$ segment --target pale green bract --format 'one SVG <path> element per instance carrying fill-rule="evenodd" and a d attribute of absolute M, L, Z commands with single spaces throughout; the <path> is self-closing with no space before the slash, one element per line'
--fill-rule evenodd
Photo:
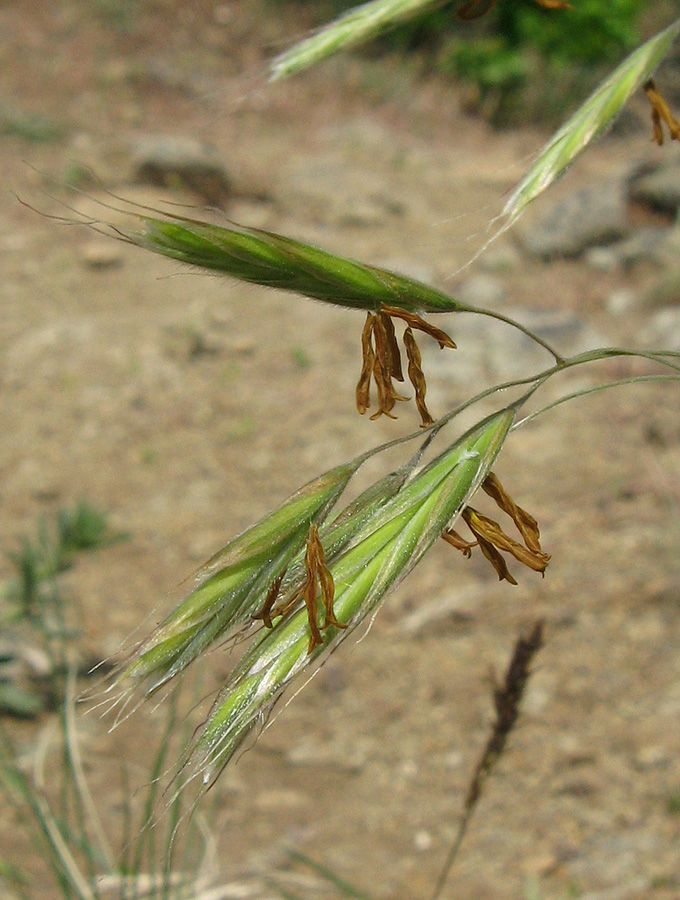
<path fill-rule="evenodd" d="M 576 112 L 558 131 L 540 152 L 535 162 L 513 190 L 502 211 L 502 215 L 507 217 L 506 228 L 514 222 L 529 203 L 553 183 L 580 154 L 593 139 L 602 134 L 619 113 L 632 94 L 648 79 L 669 51 L 673 42 L 680 32 L 680 19 L 632 52 L 605 80 Z"/>
<path fill-rule="evenodd" d="M 445 0 L 374 0 L 353 8 L 311 36 L 301 41 L 274 59 L 270 65 L 270 80 L 277 80 L 302 71 L 340 51 L 355 47 L 374 38 L 393 26 L 423 13 L 430 8 L 444 5 Z"/>
<path fill-rule="evenodd" d="M 515 408 L 508 408 L 489 417 L 472 429 L 403 485 L 394 495 L 370 509 L 365 504 L 360 525 L 329 565 L 335 586 L 334 615 L 348 628 L 341 630 L 330 626 L 323 632 L 323 643 L 309 652 L 310 634 L 307 610 L 303 607 L 278 620 L 244 656 L 232 672 L 216 700 L 201 731 L 189 751 L 189 758 L 206 783 L 227 763 L 250 730 L 265 719 L 272 706 L 297 675 L 310 668 L 324 652 L 340 643 L 360 624 L 372 616 L 387 593 L 407 575 L 447 527 L 456 519 L 489 472 L 514 420 Z"/>

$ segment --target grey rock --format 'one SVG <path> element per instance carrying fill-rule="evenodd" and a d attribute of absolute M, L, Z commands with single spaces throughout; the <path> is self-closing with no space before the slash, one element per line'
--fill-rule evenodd
<path fill-rule="evenodd" d="M 168 188 L 185 187 L 200 195 L 209 204 L 220 207 L 224 206 L 231 192 L 230 181 L 222 162 L 214 149 L 192 138 L 159 135 L 146 137 L 137 141 L 132 148 L 134 180 L 141 183 L 148 183 Z"/>
<path fill-rule="evenodd" d="M 629 231 L 627 203 L 623 181 L 615 180 L 576 192 L 555 204 L 548 213 L 522 232 L 518 238 L 523 249 L 530 254 L 546 260 L 563 257 L 577 257 L 590 247 L 609 244 L 624 237 Z"/>
<path fill-rule="evenodd" d="M 643 204 L 655 211 L 674 216 L 680 208 L 680 155 L 675 154 L 650 171 L 649 167 L 629 178 L 629 196 L 632 201 Z"/>
<path fill-rule="evenodd" d="M 626 239 L 615 245 L 614 249 L 620 262 L 621 267 L 627 270 L 644 263 L 649 263 L 653 265 L 660 265 L 666 250 L 666 244 L 670 229 L 656 226 L 640 227 Z"/>
<path fill-rule="evenodd" d="M 601 271 L 612 272 L 622 269 L 626 271 L 645 265 L 652 268 L 662 266 L 664 258 L 669 254 L 666 248 L 670 229 L 657 226 L 648 226 L 636 229 L 629 237 L 608 246 L 596 246 L 587 250 L 584 257 L 586 263 L 590 266 Z"/>
<path fill-rule="evenodd" d="M 458 345 L 456 352 L 439 350 L 433 342 L 419 342 L 423 358 L 423 368 L 427 375 L 428 403 L 433 410 L 448 403 L 463 387 L 478 384 L 480 375 L 500 381 L 521 377 L 550 364 L 551 358 L 545 349 L 519 330 L 479 315 L 469 314 L 455 317 L 449 331 Z M 611 339 L 597 332 L 573 313 L 524 308 L 503 310 L 505 314 L 517 320 L 554 346 L 557 352 L 569 355 L 612 344 Z"/>

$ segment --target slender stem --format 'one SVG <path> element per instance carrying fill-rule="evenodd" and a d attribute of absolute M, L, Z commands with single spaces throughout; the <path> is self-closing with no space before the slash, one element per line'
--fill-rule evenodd
<path fill-rule="evenodd" d="M 534 332 L 514 319 L 492 310 L 471 307 L 469 311 L 495 319 L 511 326 L 523 333 L 533 341 L 541 346 L 553 356 L 557 364 L 561 365 L 565 362 L 565 358 L 560 354 L 546 341 Z"/>
<path fill-rule="evenodd" d="M 570 400 L 574 399 L 614 387 L 630 384 L 647 382 L 676 381 L 680 381 L 680 375 L 648 375 L 644 376 L 634 376 L 597 385 L 576 391 L 566 395 L 527 415 L 513 425 L 510 430 L 512 431 L 536 418 L 543 413 L 548 411 Z"/>

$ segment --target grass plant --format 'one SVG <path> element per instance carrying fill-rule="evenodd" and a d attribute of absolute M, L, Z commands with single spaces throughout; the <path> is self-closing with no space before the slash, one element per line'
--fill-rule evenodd
<path fill-rule="evenodd" d="M 70 669 L 63 704 L 54 722 L 47 725 L 30 763 L 22 759 L 5 731 L 1 730 L 0 790 L 22 823 L 31 842 L 39 852 L 43 871 L 32 878 L 18 866 L 0 866 L 0 883 L 17 900 L 32 897 L 37 886 L 40 896 L 62 897 L 66 900 L 102 900 L 113 896 L 125 900 L 196 900 L 214 885 L 214 872 L 208 868 L 210 843 L 201 816 L 188 823 L 180 841 L 175 841 L 179 823 L 184 815 L 183 796 L 179 791 L 161 819 L 153 820 L 160 796 L 159 778 L 183 729 L 177 717 L 177 697 L 166 708 L 166 721 L 153 757 L 144 793 L 133 796 L 122 777 L 122 814 L 119 834 L 114 837 L 102 819 L 99 806 L 90 789 L 83 762 L 75 715 L 76 700 L 75 673 Z M 59 756 L 56 779 L 46 774 L 50 745 Z"/>
<path fill-rule="evenodd" d="M 284 503 L 235 538 L 202 567 L 183 599 L 118 667 L 102 703 L 123 719 L 142 701 L 173 682 L 217 644 L 245 643 L 245 650 L 216 694 L 206 719 L 174 759 L 175 784 L 168 814 L 174 827 L 184 784 L 198 782 L 199 801 L 247 737 L 267 724 L 272 709 L 293 685 L 307 679 L 355 630 L 370 623 L 390 590 L 404 579 L 440 537 L 467 558 L 474 552 L 486 558 L 499 579 L 514 583 L 517 563 L 543 576 L 551 559 L 541 546 L 539 523 L 510 496 L 491 468 L 516 429 L 546 411 L 588 393 L 638 381 L 680 381 L 680 352 L 603 347 L 569 358 L 519 322 L 491 310 L 476 309 L 437 288 L 274 232 L 231 223 L 215 225 L 176 214 L 127 205 L 131 226 L 107 226 L 105 203 L 101 221 L 86 222 L 141 248 L 198 268 L 344 307 L 348 316 L 365 313 L 363 332 L 356 321 L 363 361 L 354 399 L 359 412 L 392 417 L 403 397 L 399 385 L 410 378 L 422 426 L 327 472 L 304 485 Z M 448 350 L 456 348 L 452 337 L 427 317 L 445 312 L 492 316 L 528 334 L 553 357 L 549 367 L 512 382 L 493 386 L 435 418 L 425 402 L 426 376 L 414 333 L 424 334 Z M 664 120 L 674 138 L 680 133 L 660 90 L 650 79 L 680 33 L 680 19 L 631 52 L 547 143 L 505 202 L 496 233 L 511 226 L 529 204 L 545 191 L 611 123 L 634 92 L 645 85 L 651 103 L 655 139 Z M 479 799 L 517 721 L 532 662 L 544 639 L 541 622 L 517 640 L 505 679 L 492 689 L 496 715 L 486 747 L 471 777 L 457 836 L 432 897 L 439 897 Z M 434 0 L 373 0 L 354 9 L 273 60 L 270 73 L 273 80 L 297 73 L 338 51 L 372 39 L 397 22 L 436 6 Z M 46 807 L 40 791 L 13 765 L 5 768 L 5 788 L 31 812 L 63 896 L 92 897 L 101 858 L 112 860 L 99 838 L 96 849 L 85 851 L 86 867 L 72 860 L 69 833 Z M 45 526 L 14 560 L 19 572 L 18 604 L 33 616 L 42 580 L 55 575 L 79 550 L 100 542 L 103 528 L 92 511 L 81 510 L 58 519 L 56 543 L 50 543 Z M 646 374 L 570 391 L 539 405 L 540 390 L 569 370 L 613 358 L 632 358 L 649 366 Z M 343 492 L 363 462 L 401 444 L 410 446 L 410 457 L 337 512 Z M 137 846 L 122 864 L 109 865 L 111 877 L 119 877 L 122 895 L 133 897 L 142 864 L 145 848 Z M 62 719 L 68 750 L 64 767 L 80 797 L 76 807 L 86 810 L 69 717 Z M 344 896 L 365 896 L 325 867 L 301 856 L 297 857 Z M 451 435 L 462 412 L 473 410 L 482 400 L 495 405 L 462 433 Z M 499 507 L 498 521 L 479 512 L 473 504 L 482 491 Z M 149 808 L 154 804 L 159 774 L 170 752 L 164 744 L 151 782 Z M 541 0 L 546 15 L 561 16 L 565 3 Z M 464 8 L 475 15 L 496 4 L 474 0 Z M 78 846 L 95 847 L 82 830 Z M 396 328 L 403 329 L 401 350 Z"/>

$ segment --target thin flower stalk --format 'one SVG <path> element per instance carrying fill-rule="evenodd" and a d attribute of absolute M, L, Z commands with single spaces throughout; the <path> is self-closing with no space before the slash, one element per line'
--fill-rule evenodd
<path fill-rule="evenodd" d="M 321 643 L 310 641 L 310 625 L 306 605 L 286 611 L 238 663 L 217 698 L 203 728 L 192 746 L 189 756 L 206 783 L 226 764 L 249 731 L 266 717 L 276 700 L 295 677 L 308 668 L 331 646 L 335 646 L 376 611 L 388 591 L 406 576 L 445 529 L 460 513 L 486 476 L 509 431 L 515 415 L 514 409 L 507 409 L 490 417 L 473 429 L 406 483 L 397 494 L 364 519 L 344 550 L 328 567 L 334 584 L 333 615 L 342 628 L 330 624 L 320 631 Z M 318 597 L 318 615 L 324 615 L 322 598 Z"/>
<path fill-rule="evenodd" d="M 592 140 L 601 135 L 621 110 L 632 94 L 647 81 L 668 52 L 680 32 L 680 18 L 632 52 L 598 87 L 594 92 L 567 122 L 562 126 L 544 147 L 529 170 L 513 190 L 504 207 L 502 215 L 507 217 L 506 227 L 510 226 L 518 217 L 525 207 L 553 183 L 580 154 Z"/>

